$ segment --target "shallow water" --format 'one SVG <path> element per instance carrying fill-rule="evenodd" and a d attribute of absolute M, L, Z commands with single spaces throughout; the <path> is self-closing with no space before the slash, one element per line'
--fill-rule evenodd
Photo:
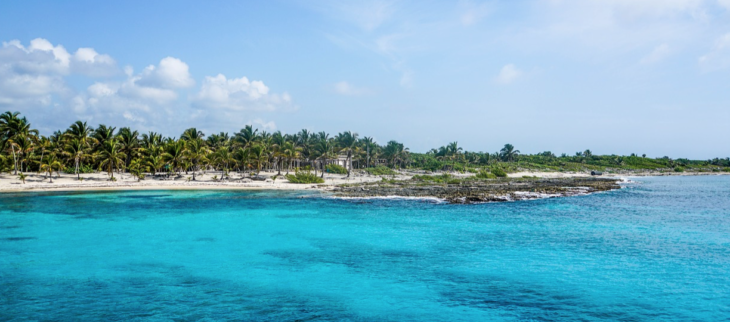
<path fill-rule="evenodd" d="M 453 205 L 411 200 L 334 200 L 300 192 L 193 191 L 156 191 L 77 193 L 0 194 L 0 321 L 52 320 L 56 321 L 103 320 L 177 321 L 220 320 L 505 321 L 721 321 L 730 318 L 730 177 L 666 177 L 644 178 L 622 190 L 577 197 L 476 205 Z"/>

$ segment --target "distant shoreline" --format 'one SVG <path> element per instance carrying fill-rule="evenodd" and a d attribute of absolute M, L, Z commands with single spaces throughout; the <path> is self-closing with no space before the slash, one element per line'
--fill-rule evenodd
<path fill-rule="evenodd" d="M 54 183 L 49 183 L 44 174 L 29 174 L 25 185 L 13 175 L 4 173 L 0 176 L 0 193 L 67 191 L 104 191 L 169 190 L 244 190 L 252 191 L 261 190 L 302 191 L 331 191 L 342 184 L 354 184 L 380 181 L 384 178 L 390 179 L 394 176 L 371 176 L 360 174 L 355 174 L 349 179 L 342 175 L 325 174 L 325 184 L 298 184 L 288 183 L 285 179 L 243 182 L 239 179 L 227 181 L 212 181 L 213 174 L 197 175 L 196 181 L 178 180 L 165 180 L 149 179 L 138 182 L 127 174 L 115 175 L 118 181 L 112 182 L 107 180 L 108 176 L 104 173 L 82 174 L 83 181 L 78 181 L 75 174 L 61 174 L 59 179 L 54 174 Z M 721 176 L 730 174 L 725 172 L 684 172 L 680 173 L 636 172 L 638 173 L 606 174 L 597 177 L 600 178 L 683 176 Z M 525 172 L 510 173 L 509 178 L 535 177 L 548 179 L 565 178 L 580 178 L 591 177 L 590 173 L 536 172 Z M 409 180 L 415 172 L 405 171 L 396 176 L 394 180 Z M 468 178 L 474 174 L 452 173 L 455 178 Z M 277 173 L 270 172 L 262 174 L 269 177 Z M 441 175 L 445 172 L 437 172 L 430 175 Z"/>

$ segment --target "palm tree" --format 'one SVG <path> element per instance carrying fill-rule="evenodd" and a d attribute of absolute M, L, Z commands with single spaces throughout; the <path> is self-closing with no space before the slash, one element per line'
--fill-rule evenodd
<path fill-rule="evenodd" d="M 258 130 L 253 128 L 251 125 L 247 125 L 237 133 L 235 135 L 234 139 L 242 148 L 247 149 L 251 147 L 258 138 L 257 134 Z"/>
<path fill-rule="evenodd" d="M 368 137 L 366 136 L 361 139 L 362 144 L 365 146 L 366 152 L 366 168 L 370 168 L 370 150 L 371 148 L 374 144 L 374 140 L 372 137 Z"/>
<path fill-rule="evenodd" d="M 515 160 L 518 155 L 520 154 L 520 150 L 515 150 L 514 146 L 511 144 L 505 144 L 505 146 L 500 150 L 499 154 L 502 160 L 507 162 L 511 162 Z"/>
<path fill-rule="evenodd" d="M 109 127 L 101 123 L 94 131 L 91 136 L 94 141 L 95 146 L 95 150 L 99 150 L 103 147 L 106 142 L 115 138 L 115 133 L 116 127 Z"/>
<path fill-rule="evenodd" d="M 230 165 L 237 163 L 232 153 L 226 148 L 221 148 L 213 154 L 212 158 L 214 163 L 226 171 L 230 170 Z"/>
<path fill-rule="evenodd" d="M 18 180 L 21 180 L 23 184 L 27 183 L 25 182 L 27 177 L 26 175 L 21 172 L 21 173 L 18 174 Z"/>
<path fill-rule="evenodd" d="M 172 171 L 176 171 L 175 172 L 183 166 L 185 160 L 186 142 L 182 140 L 174 141 L 168 143 L 165 147 L 165 151 L 162 156 L 165 161 L 172 167 Z"/>
<path fill-rule="evenodd" d="M 181 136 L 180 138 L 181 140 L 190 141 L 201 139 L 202 140 L 204 136 L 205 136 L 203 132 L 198 130 L 195 128 L 190 128 L 186 130 L 185 130 Z"/>
<path fill-rule="evenodd" d="M 20 137 L 26 138 L 33 135 L 38 136 L 38 131 L 30 128 L 31 125 L 25 117 L 19 117 L 19 112 L 12 113 L 8 111 L 0 115 L 0 147 L 5 148 L 8 144 L 11 148 L 14 161 L 14 171 L 16 176 L 18 173 L 18 156 L 17 158 L 14 142 L 16 143 Z"/>
<path fill-rule="evenodd" d="M 190 161 L 192 166 L 193 176 L 192 180 L 195 181 L 196 179 L 196 171 L 198 171 L 200 163 L 207 161 L 207 157 L 210 152 L 206 146 L 202 138 L 199 137 L 195 139 L 190 139 L 187 143 L 187 148 L 185 151 L 185 155 L 186 159 Z"/>
<path fill-rule="evenodd" d="M 63 153 L 74 160 L 75 174 L 77 174 L 77 179 L 80 180 L 80 173 L 79 168 L 81 160 L 88 156 L 86 150 L 87 148 L 83 142 L 76 138 L 74 138 L 67 142 Z"/>
<path fill-rule="evenodd" d="M 48 172 L 49 175 L 50 183 L 53 183 L 52 177 L 52 173 L 54 170 L 58 172 L 59 170 L 63 168 L 63 164 L 60 162 L 55 154 L 50 154 L 46 156 L 46 160 L 42 163 L 40 169 L 44 172 Z"/>
<path fill-rule="evenodd" d="M 356 145 L 358 137 L 358 133 L 353 133 L 350 131 L 344 131 L 346 132 L 339 133 L 335 139 L 340 147 L 342 152 L 346 153 L 347 171 L 347 177 L 349 178 L 351 174 L 352 164 L 352 156 L 354 152 L 357 147 Z"/>
<path fill-rule="evenodd" d="M 83 144 L 87 144 L 90 137 L 94 130 L 86 124 L 88 122 L 77 121 L 71 125 L 66 131 L 65 135 L 70 138 L 79 140 Z"/>
<path fill-rule="evenodd" d="M 282 152 L 283 156 L 287 159 L 288 163 L 287 172 L 286 174 L 289 174 L 289 169 L 291 168 L 292 164 L 292 160 L 299 158 L 300 156 L 301 147 L 296 146 L 293 141 L 287 141 L 289 142 L 285 142 L 284 146 L 282 148 Z"/>
<path fill-rule="evenodd" d="M 447 146 L 448 156 L 452 161 L 452 171 L 455 171 L 455 162 L 459 157 L 462 154 L 463 150 L 462 148 L 458 146 L 458 142 L 455 141 L 450 143 Z"/>
<path fill-rule="evenodd" d="M 117 135 L 117 141 L 120 145 L 120 151 L 126 155 L 125 167 L 128 167 L 132 158 L 135 157 L 139 149 L 139 134 L 137 130 L 133 131 L 127 127 L 122 127 Z"/>
<path fill-rule="evenodd" d="M 105 141 L 101 148 L 100 147 L 99 156 L 100 161 L 99 168 L 100 170 L 105 168 L 110 176 L 110 180 L 113 180 L 114 178 L 113 174 L 116 169 L 122 169 L 125 165 L 125 160 L 126 156 L 121 150 L 121 144 L 117 143 L 115 139 L 110 139 Z"/>

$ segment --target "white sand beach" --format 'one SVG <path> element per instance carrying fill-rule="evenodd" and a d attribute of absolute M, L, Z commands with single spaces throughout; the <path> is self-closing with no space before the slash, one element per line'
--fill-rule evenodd
<path fill-rule="evenodd" d="M 52 183 L 47 174 L 27 173 L 25 183 L 18 179 L 17 175 L 6 173 L 0 174 L 0 192 L 17 191 L 47 191 L 51 190 L 60 191 L 91 190 L 133 190 L 198 189 L 285 190 L 301 190 L 314 189 L 327 190 L 339 184 L 369 182 L 382 180 L 381 176 L 373 176 L 361 173 L 353 173 L 350 178 L 341 174 L 324 174 L 325 184 L 299 184 L 289 183 L 284 177 L 285 172 L 275 180 L 270 179 L 278 172 L 261 172 L 260 175 L 269 178 L 264 181 L 255 181 L 236 173 L 231 173 L 229 178 L 219 180 L 222 172 L 209 172 L 202 174 L 196 174 L 196 181 L 192 180 L 192 173 L 175 176 L 168 178 L 156 178 L 148 175 L 145 179 L 139 181 L 127 173 L 115 173 L 116 181 L 110 181 L 107 173 L 80 174 L 82 180 L 78 180 L 76 175 L 61 173 L 60 175 L 54 172 Z M 407 175 L 399 175 L 394 178 L 401 181 L 411 177 Z"/>

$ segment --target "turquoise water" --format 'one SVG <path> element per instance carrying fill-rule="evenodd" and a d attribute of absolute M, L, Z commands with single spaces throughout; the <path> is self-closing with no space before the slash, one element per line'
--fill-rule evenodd
<path fill-rule="evenodd" d="M 730 318 L 730 177 L 673 177 L 669 178 L 644 178 L 622 190 L 578 197 L 476 205 L 452 205 L 410 200 L 334 200 L 300 192 L 168 191 L 0 194 L 0 321 L 52 320 L 57 321 L 99 320 L 178 321 L 253 320 L 472 321 L 722 321 Z"/>

